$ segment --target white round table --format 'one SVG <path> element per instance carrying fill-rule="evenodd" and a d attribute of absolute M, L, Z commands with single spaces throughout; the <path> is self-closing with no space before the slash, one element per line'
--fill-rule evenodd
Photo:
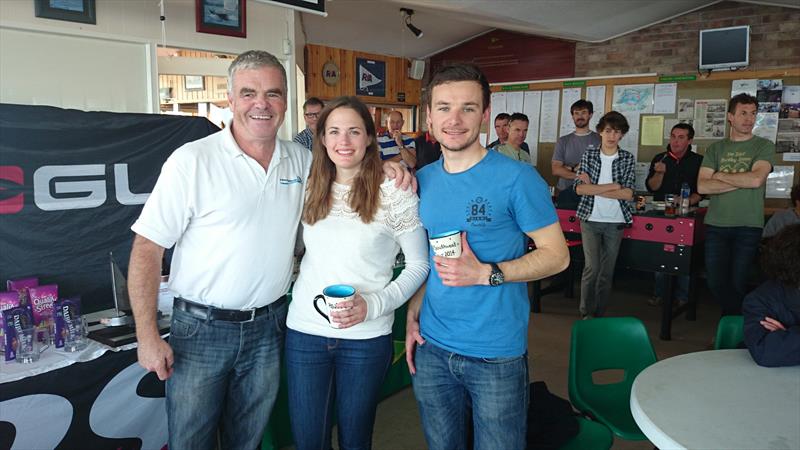
<path fill-rule="evenodd" d="M 800 449 L 800 366 L 773 368 L 759 367 L 752 359 L 747 350 L 714 350 L 681 355 L 658 362 L 639 373 L 632 387 L 630 405 L 634 419 L 648 439 L 661 450 L 674 449 Z"/>

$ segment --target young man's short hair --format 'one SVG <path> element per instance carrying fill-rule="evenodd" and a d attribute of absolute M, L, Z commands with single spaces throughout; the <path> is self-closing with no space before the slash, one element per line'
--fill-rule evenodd
<path fill-rule="evenodd" d="M 523 121 L 527 123 L 529 123 L 529 121 L 528 116 L 522 113 L 514 113 L 510 116 L 509 123 L 511 123 L 515 121 Z"/>
<path fill-rule="evenodd" d="M 319 106 L 324 109 L 324 104 L 319 98 L 315 97 L 310 97 L 305 101 L 303 105 L 303 110 L 305 111 L 306 110 L 308 106 Z"/>
<path fill-rule="evenodd" d="M 758 108 L 758 102 L 757 98 L 748 94 L 744 93 L 740 93 L 730 99 L 728 106 L 728 113 L 734 113 L 737 105 L 742 104 L 746 105 L 749 104 L 755 105 L 756 109 Z"/>
<path fill-rule="evenodd" d="M 511 116 L 507 113 L 501 113 L 497 114 L 494 120 L 495 122 L 499 120 L 509 120 Z"/>
<path fill-rule="evenodd" d="M 584 99 L 579 99 L 571 105 L 570 109 L 570 113 L 573 114 L 577 110 L 581 110 L 585 109 L 591 114 L 593 114 L 593 106 L 592 102 Z"/>
<path fill-rule="evenodd" d="M 475 65 L 463 63 L 457 63 L 451 65 L 440 67 L 433 75 L 427 87 L 427 101 L 428 107 L 432 107 L 432 94 L 435 87 L 445 83 L 464 81 L 473 81 L 480 85 L 482 93 L 482 111 L 486 111 L 490 104 L 490 97 L 491 93 L 488 81 L 482 71 Z"/>
<path fill-rule="evenodd" d="M 600 133 L 607 128 L 620 131 L 625 135 L 629 130 L 629 125 L 627 119 L 621 113 L 614 111 L 610 111 L 601 118 L 596 128 L 597 132 Z"/>
<path fill-rule="evenodd" d="M 688 137 L 690 140 L 694 138 L 695 132 L 694 128 L 690 124 L 686 123 L 679 123 L 672 127 L 671 131 L 678 129 L 686 130 L 688 134 Z"/>

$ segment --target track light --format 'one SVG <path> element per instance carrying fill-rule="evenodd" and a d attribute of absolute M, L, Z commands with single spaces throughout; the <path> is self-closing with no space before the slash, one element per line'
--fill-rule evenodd
<path fill-rule="evenodd" d="M 406 26 L 415 36 L 417 38 L 423 38 L 423 31 L 411 23 L 410 18 L 415 13 L 413 9 L 404 8 L 400 8 L 400 12 Z"/>

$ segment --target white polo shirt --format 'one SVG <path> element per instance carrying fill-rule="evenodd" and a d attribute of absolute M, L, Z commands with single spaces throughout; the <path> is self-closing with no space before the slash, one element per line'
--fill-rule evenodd
<path fill-rule="evenodd" d="M 278 140 L 267 173 L 255 160 L 244 153 L 233 138 L 230 124 L 222 131 L 180 147 L 166 161 L 153 191 L 147 201 L 139 218 L 131 227 L 133 231 L 165 248 L 175 246 L 171 266 L 169 289 L 185 299 L 222 308 L 241 309 L 260 307 L 271 303 L 287 292 L 291 277 L 295 240 L 303 205 L 306 183 L 311 161 L 311 153 L 297 143 Z"/>

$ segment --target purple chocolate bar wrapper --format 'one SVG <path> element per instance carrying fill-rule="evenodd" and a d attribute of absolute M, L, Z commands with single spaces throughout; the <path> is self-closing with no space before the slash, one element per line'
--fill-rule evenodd
<path fill-rule="evenodd" d="M 53 317 L 53 306 L 58 297 L 58 287 L 55 283 L 54 284 L 39 286 L 27 288 L 30 296 L 30 303 L 33 314 L 33 319 L 36 326 L 40 325 L 42 322 L 51 321 Z"/>
<path fill-rule="evenodd" d="M 15 291 L 10 292 L 0 292 L 0 352 L 5 351 L 5 344 L 4 317 L 2 312 L 19 306 L 19 294 Z"/>
<path fill-rule="evenodd" d="M 7 291 L 14 291 L 18 292 L 19 297 L 20 301 L 20 305 L 28 304 L 29 300 L 28 293 L 28 288 L 38 286 L 39 284 L 38 278 L 34 277 L 27 278 L 12 280 L 7 280 Z"/>
<path fill-rule="evenodd" d="M 54 304 L 55 316 L 55 348 L 61 348 L 64 346 L 64 342 L 67 331 L 66 328 L 68 323 L 73 320 L 80 318 L 80 297 L 72 297 L 60 299 Z"/>
<path fill-rule="evenodd" d="M 32 314 L 30 305 L 26 305 L 13 308 L 2 312 L 4 317 L 5 339 L 5 361 L 10 361 L 15 359 L 15 343 L 17 339 L 18 331 L 33 326 Z"/>

